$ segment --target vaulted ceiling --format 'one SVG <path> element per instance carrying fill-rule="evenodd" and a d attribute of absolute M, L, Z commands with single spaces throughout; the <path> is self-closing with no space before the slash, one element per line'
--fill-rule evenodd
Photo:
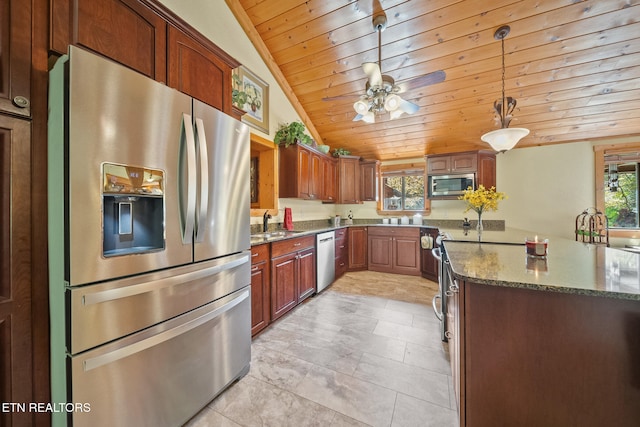
<path fill-rule="evenodd" d="M 511 127 L 526 127 L 532 132 L 516 146 L 525 147 L 640 134 L 640 0 L 461 0 L 225 0 L 234 13 L 316 140 L 334 148 L 342 147 L 364 157 L 385 160 L 489 148 L 479 136 L 497 127 L 492 103 L 501 96 L 501 42 L 493 38 L 495 30 L 505 23 L 511 27 L 511 33 L 504 39 L 506 95 L 518 99 Z M 367 78 L 361 63 L 378 61 L 378 36 L 372 25 L 372 16 L 386 13 L 389 25 L 382 33 L 381 65 L 383 74 L 391 75 L 398 84 L 441 69 L 446 73 L 446 81 L 401 93 L 403 98 L 420 106 L 418 113 L 391 120 L 388 115 L 376 118 L 376 123 L 354 122 L 353 104 L 364 91 Z"/>

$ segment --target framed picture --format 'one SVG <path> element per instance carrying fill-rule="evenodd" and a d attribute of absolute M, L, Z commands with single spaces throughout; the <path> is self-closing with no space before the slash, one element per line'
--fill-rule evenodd
<path fill-rule="evenodd" d="M 242 121 L 263 132 L 269 134 L 269 85 L 243 66 L 234 69 L 233 88 L 235 106 L 246 112 L 242 117 Z"/>

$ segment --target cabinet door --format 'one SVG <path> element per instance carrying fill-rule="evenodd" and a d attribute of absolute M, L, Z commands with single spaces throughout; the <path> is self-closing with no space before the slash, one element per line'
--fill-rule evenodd
<path fill-rule="evenodd" d="M 420 249 L 419 239 L 416 237 L 393 237 L 392 241 L 393 247 L 393 268 L 395 273 L 413 275 L 421 275 L 420 266 Z"/>
<path fill-rule="evenodd" d="M 368 266 L 369 270 L 385 272 L 393 272 L 392 253 L 392 239 L 390 236 L 382 235 L 368 235 Z"/>
<path fill-rule="evenodd" d="M 330 158 L 323 158 L 322 163 L 323 171 L 322 175 L 323 183 L 323 194 L 322 199 L 326 201 L 331 201 L 335 202 L 337 199 L 337 183 L 338 179 L 337 172 L 337 165 L 335 160 Z"/>
<path fill-rule="evenodd" d="M 366 270 L 368 265 L 367 258 L 367 246 L 368 242 L 367 235 L 367 227 L 350 227 L 348 237 L 349 242 L 348 249 L 348 268 L 350 271 L 361 270 Z"/>
<path fill-rule="evenodd" d="M 482 185 L 486 188 L 496 187 L 496 158 L 495 154 L 479 153 L 478 156 L 478 163 L 477 180 L 476 185 Z"/>
<path fill-rule="evenodd" d="M 351 158 L 340 158 L 338 163 L 339 171 L 339 188 L 338 203 L 345 204 L 352 204 L 359 203 L 360 199 L 359 193 L 360 179 L 359 180 L 360 172 L 359 161 L 357 157 Z"/>
<path fill-rule="evenodd" d="M 5 402 L 33 402 L 32 381 L 32 364 L 31 257 L 31 147 L 30 121 L 0 115 L 0 167 L 2 171 L 0 175 L 0 239 L 2 246 L 0 253 L 0 344 L 0 401 Z M 4 412 L 0 413 L 0 425 L 31 425 L 33 413 L 25 412 Z"/>
<path fill-rule="evenodd" d="M 218 55 L 191 37 L 174 27 L 169 25 L 168 36 L 168 70 L 167 81 L 168 85 L 226 113 L 231 114 L 231 67 L 221 60 Z"/>
<path fill-rule="evenodd" d="M 450 172 L 451 167 L 450 162 L 451 158 L 447 155 L 448 156 L 431 156 L 427 157 L 428 173 L 431 174 L 445 174 Z"/>
<path fill-rule="evenodd" d="M 310 153 L 310 166 L 309 189 L 310 187 L 309 196 L 310 199 L 321 199 L 323 195 L 323 179 L 322 174 L 323 170 L 321 158 L 319 154 L 314 153 Z"/>
<path fill-rule="evenodd" d="M 438 273 L 439 265 L 438 261 L 432 254 L 431 249 L 424 249 L 420 249 L 422 256 L 421 262 L 422 275 L 423 277 L 433 281 L 438 281 Z M 429 231 L 424 232 L 429 235 L 435 240 L 437 236 L 437 231 Z"/>
<path fill-rule="evenodd" d="M 451 172 L 458 173 L 476 172 L 477 168 L 477 153 L 466 153 L 464 154 L 451 155 L 451 159 L 450 164 Z"/>
<path fill-rule="evenodd" d="M 0 65 L 0 110 L 22 116 L 30 116 L 31 48 L 31 2 L 15 0 L 0 0 Z"/>
<path fill-rule="evenodd" d="M 305 199 L 310 199 L 313 190 L 311 182 L 311 153 L 307 150 L 298 148 L 298 165 L 297 182 L 298 192 L 297 197 Z"/>
<path fill-rule="evenodd" d="M 61 54 L 66 53 L 68 44 L 80 46 L 101 54 L 158 81 L 166 82 L 166 21 L 138 0 L 51 0 L 51 49 Z"/>
<path fill-rule="evenodd" d="M 314 247 L 301 251 L 297 254 L 298 270 L 298 302 L 301 302 L 316 291 L 316 274 L 315 251 Z"/>
<path fill-rule="evenodd" d="M 378 173 L 379 163 L 368 161 L 361 163 L 360 171 L 360 197 L 362 201 L 377 201 L 378 195 Z"/>
<path fill-rule="evenodd" d="M 252 336 L 268 326 L 270 319 L 270 300 L 268 266 L 267 262 L 263 261 L 252 266 L 251 273 L 251 299 L 252 303 L 251 318 L 251 328 Z"/>
<path fill-rule="evenodd" d="M 297 264 L 297 254 L 294 253 L 271 259 L 271 273 L 272 277 L 271 284 L 271 317 L 274 321 L 279 318 L 294 307 L 297 303 L 298 298 L 297 293 Z"/>

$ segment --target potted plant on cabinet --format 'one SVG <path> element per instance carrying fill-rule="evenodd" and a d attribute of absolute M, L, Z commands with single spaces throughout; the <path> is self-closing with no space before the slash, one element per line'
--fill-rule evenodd
<path fill-rule="evenodd" d="M 310 136 L 305 133 L 306 128 L 304 124 L 298 120 L 289 124 L 280 124 L 280 125 L 274 137 L 274 143 L 279 144 L 284 143 L 286 147 L 293 144 L 299 143 L 307 145 L 312 145 L 313 141 Z"/>

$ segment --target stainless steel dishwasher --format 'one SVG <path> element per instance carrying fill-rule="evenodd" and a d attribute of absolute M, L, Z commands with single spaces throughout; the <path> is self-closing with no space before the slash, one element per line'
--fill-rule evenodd
<path fill-rule="evenodd" d="M 317 292 L 319 293 L 333 282 L 335 277 L 335 245 L 334 241 L 335 235 L 334 231 L 331 231 L 317 234 Z"/>

